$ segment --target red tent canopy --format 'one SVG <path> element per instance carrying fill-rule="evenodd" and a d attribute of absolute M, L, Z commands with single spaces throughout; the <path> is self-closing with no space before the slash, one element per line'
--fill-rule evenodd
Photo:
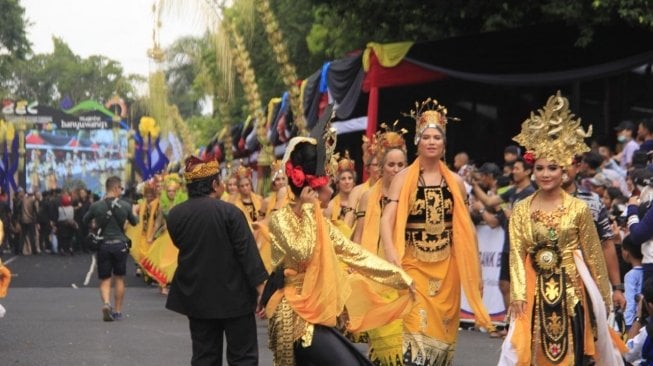
<path fill-rule="evenodd" d="M 362 87 L 363 91 L 369 93 L 367 123 L 366 135 L 370 138 L 375 134 L 377 129 L 379 88 L 393 87 L 425 83 L 442 79 L 447 76 L 442 73 L 424 68 L 409 61 L 404 59 L 397 66 L 388 68 L 381 65 L 373 49 L 370 55 L 370 66 L 368 71 L 365 75 Z"/>

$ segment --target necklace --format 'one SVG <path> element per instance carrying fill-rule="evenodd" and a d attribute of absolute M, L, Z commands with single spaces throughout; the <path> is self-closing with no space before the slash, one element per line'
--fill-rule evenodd
<path fill-rule="evenodd" d="M 558 208 L 551 212 L 547 212 L 537 209 L 531 213 L 531 218 L 534 222 L 538 222 L 545 226 L 548 232 L 549 239 L 553 241 L 557 239 L 556 229 L 560 223 L 560 219 L 566 212 L 565 207 L 561 204 Z"/>

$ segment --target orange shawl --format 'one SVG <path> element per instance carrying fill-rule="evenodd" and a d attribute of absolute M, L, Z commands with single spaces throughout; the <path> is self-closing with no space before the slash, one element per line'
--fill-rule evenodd
<path fill-rule="evenodd" d="M 285 269 L 286 283 L 283 289 L 276 292 L 269 301 L 266 307 L 266 316 L 271 317 L 280 301 L 284 296 L 295 312 L 308 323 L 332 327 L 336 325 L 337 318 L 347 306 L 349 318 L 348 329 L 353 332 L 368 330 L 387 324 L 391 321 L 402 317 L 410 310 L 412 302 L 407 291 L 394 301 L 389 301 L 378 294 L 380 285 L 358 274 L 348 275 L 343 269 L 339 262 L 334 249 L 330 242 L 329 230 L 330 226 L 323 216 L 318 203 L 315 203 L 316 242 L 311 259 L 304 274 L 290 269 Z M 297 282 L 301 282 L 301 289 L 296 288 Z"/>
<path fill-rule="evenodd" d="M 449 170 L 443 162 L 438 161 L 440 172 L 449 187 L 453 197 L 453 232 L 452 253 L 458 268 L 461 284 L 468 302 L 475 316 L 477 324 L 487 329 L 494 329 L 493 325 L 487 310 L 482 300 L 481 288 L 482 278 L 476 234 L 467 206 L 460 190 L 455 174 Z M 400 193 L 393 236 L 393 241 L 398 258 L 403 258 L 405 250 L 405 231 L 409 210 L 413 196 L 417 188 L 420 170 L 419 158 L 408 167 L 406 177 Z"/>

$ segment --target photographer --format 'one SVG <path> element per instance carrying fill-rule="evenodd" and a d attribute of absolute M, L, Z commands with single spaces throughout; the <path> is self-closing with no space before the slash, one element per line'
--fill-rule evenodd
<path fill-rule="evenodd" d="M 105 185 L 106 191 L 105 198 L 92 204 L 82 220 L 86 225 L 95 219 L 95 226 L 101 229 L 100 233 L 102 240 L 97 251 L 98 275 L 100 281 L 100 294 L 103 302 L 102 311 L 104 321 L 120 320 L 122 316 L 121 312 L 124 295 L 124 276 L 126 272 L 126 262 L 129 251 L 129 245 L 123 229 L 126 221 L 133 225 L 138 224 L 138 219 L 133 213 L 130 203 L 119 198 L 123 190 L 120 177 L 114 176 L 108 178 Z M 115 284 L 115 312 L 110 303 L 111 280 L 113 276 Z"/>
<path fill-rule="evenodd" d="M 629 199 L 627 213 L 627 223 L 631 239 L 635 245 L 641 245 L 643 257 L 642 263 L 644 270 L 644 282 L 653 276 L 653 212 L 650 208 L 653 197 L 653 172 L 643 169 L 633 171 L 632 178 L 634 183 L 640 192 L 639 196 L 634 195 Z"/>

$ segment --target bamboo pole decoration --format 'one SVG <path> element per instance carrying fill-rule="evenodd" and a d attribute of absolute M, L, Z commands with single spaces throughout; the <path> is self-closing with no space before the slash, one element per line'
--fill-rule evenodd
<path fill-rule="evenodd" d="M 19 160 L 17 172 L 21 173 L 24 171 L 26 150 L 25 145 L 25 135 L 27 124 L 25 121 L 18 123 L 19 151 L 18 149 L 19 156 Z"/>
<path fill-rule="evenodd" d="M 291 108 L 299 135 L 307 135 L 306 125 L 300 93 L 300 89 L 297 83 L 298 79 L 295 66 L 291 63 L 287 47 L 275 16 L 270 6 L 269 0 L 257 0 L 257 4 L 256 8 L 260 15 L 262 21 L 270 44 L 275 55 L 276 60 L 280 66 L 283 81 L 289 92 Z"/>
<path fill-rule="evenodd" d="M 183 156 L 188 156 L 192 155 L 196 148 L 195 143 L 189 128 L 186 122 L 182 118 L 176 105 L 168 107 L 170 119 L 171 119 L 177 135 L 179 136 L 182 143 L 183 151 Z"/>
<path fill-rule="evenodd" d="M 134 140 L 135 132 L 133 129 L 130 129 L 127 134 L 128 141 L 126 157 L 126 162 L 123 180 L 125 182 L 130 182 L 130 184 L 133 184 L 132 179 L 132 162 L 134 158 L 135 150 L 135 138 Z"/>
<path fill-rule="evenodd" d="M 251 65 L 251 60 L 242 37 L 233 26 L 225 23 L 225 28 L 229 30 L 235 44 L 232 50 L 232 55 L 238 76 L 243 86 L 250 113 L 256 120 L 256 132 L 257 138 L 262 147 L 258 160 L 258 164 L 263 166 L 272 164 L 272 157 L 270 153 L 269 141 L 267 137 L 266 122 L 265 116 L 263 112 L 261 100 L 256 81 L 254 70 Z"/>

